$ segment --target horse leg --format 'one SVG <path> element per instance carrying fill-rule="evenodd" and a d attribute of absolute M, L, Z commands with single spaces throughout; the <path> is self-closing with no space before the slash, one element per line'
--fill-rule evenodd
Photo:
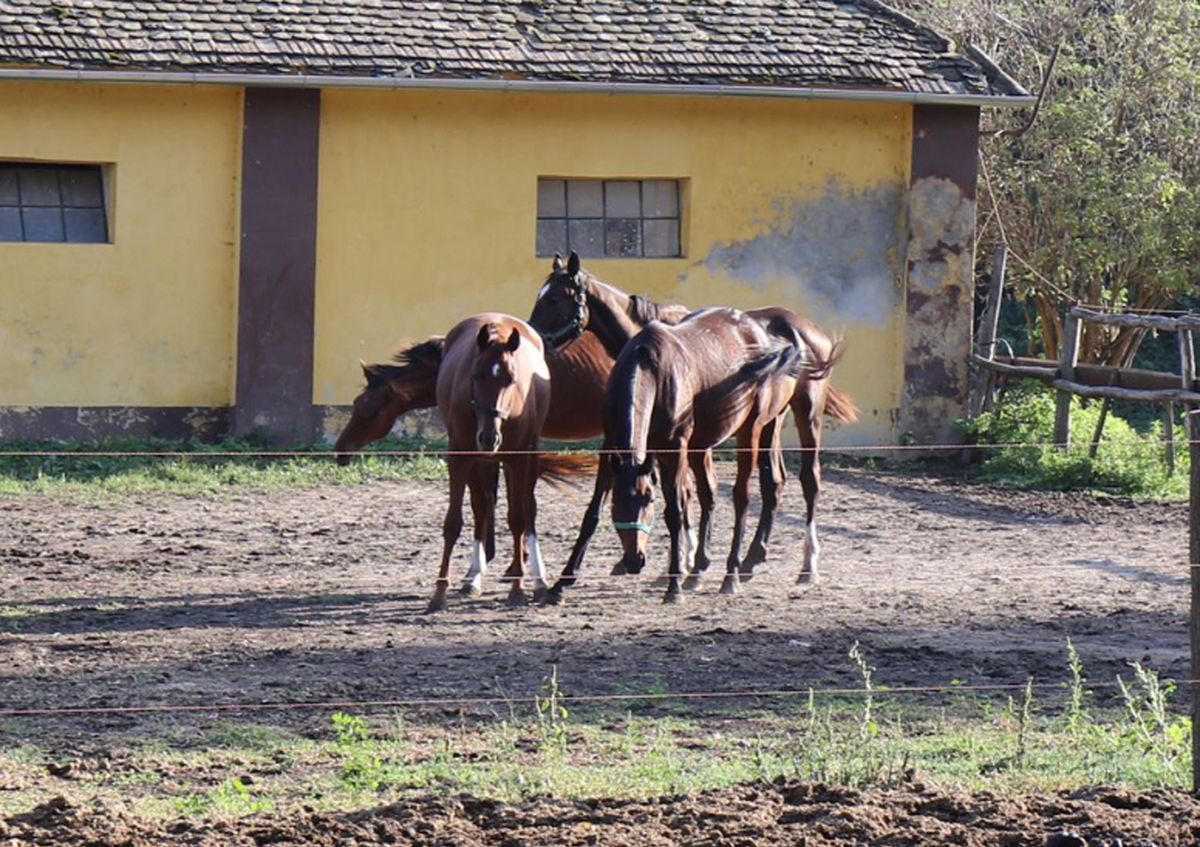
<path fill-rule="evenodd" d="M 546 604 L 557 604 L 562 602 L 564 589 L 573 586 L 589 543 L 598 526 L 601 511 L 608 498 L 612 485 L 612 469 L 602 448 L 594 489 L 568 562 L 557 581 L 548 591 L 545 598 Z"/>
<path fill-rule="evenodd" d="M 499 463 L 491 463 L 490 468 L 490 473 L 488 481 L 488 488 L 491 506 L 488 515 L 488 529 L 486 539 L 486 561 L 489 563 L 495 560 L 496 554 L 496 536 L 495 505 L 498 500 L 498 492 L 500 472 Z"/>
<path fill-rule="evenodd" d="M 751 574 L 755 566 L 766 561 L 768 556 L 768 546 L 784 485 L 786 481 L 786 471 L 783 461 L 781 438 L 783 415 L 767 423 L 763 431 L 763 441 L 770 444 L 769 453 L 766 461 L 760 461 L 759 473 L 762 507 L 757 530 L 740 568 L 744 580 Z"/>
<path fill-rule="evenodd" d="M 536 499 L 536 487 L 539 475 L 537 456 L 532 456 L 526 463 L 525 477 L 522 487 L 525 493 L 526 506 L 525 511 L 525 538 L 529 569 L 534 581 L 534 602 L 541 602 L 545 600 L 547 593 L 546 571 L 536 533 L 537 504 Z"/>
<path fill-rule="evenodd" d="M 525 493 L 530 462 L 528 456 L 516 456 L 505 461 L 505 478 L 508 503 L 508 525 L 513 537 L 513 560 L 505 576 L 512 581 L 506 604 L 513 607 L 524 605 L 527 599 L 522 583 L 525 558 L 525 542 L 529 524 L 527 517 L 528 501 Z"/>
<path fill-rule="evenodd" d="M 449 486 L 450 498 L 443 526 L 443 538 L 444 542 L 443 555 L 435 591 L 426 609 L 427 614 L 445 610 L 450 560 L 453 548 L 461 532 L 463 521 L 462 509 L 464 492 L 470 471 L 470 459 L 462 457 L 450 457 L 448 461 L 450 482 Z"/>
<path fill-rule="evenodd" d="M 797 582 L 802 583 L 816 583 L 819 579 L 818 563 L 820 550 L 815 521 L 815 510 L 821 482 L 821 471 L 819 455 L 822 422 L 820 414 L 806 391 L 794 411 L 798 433 L 802 448 L 801 457 L 800 480 L 806 503 L 806 536 L 803 562 Z"/>
<path fill-rule="evenodd" d="M 482 580 L 488 564 L 494 558 L 495 546 L 495 524 L 494 515 L 499 474 L 499 463 L 478 460 L 472 469 L 468 486 L 474 521 L 474 540 L 471 566 L 461 590 L 462 595 L 473 596 L 482 592 Z"/>
<path fill-rule="evenodd" d="M 730 552 L 727 561 L 727 571 L 720 590 L 721 594 L 734 594 L 738 591 L 739 555 L 744 532 L 745 516 L 749 502 L 749 491 L 750 479 L 756 464 L 761 428 L 750 424 L 742 429 L 738 435 L 737 474 L 733 489 L 734 524 Z"/>
<path fill-rule="evenodd" d="M 683 516 L 687 511 L 690 489 L 688 482 L 688 467 L 685 444 L 679 452 L 664 454 L 659 460 L 662 473 L 662 488 L 664 499 L 664 519 L 670 535 L 670 552 L 667 590 L 663 599 L 663 603 L 674 604 L 680 601 L 682 577 L 682 558 L 681 551 Z"/>
<path fill-rule="evenodd" d="M 717 484 L 711 450 L 696 454 L 691 454 L 689 458 L 700 508 L 699 534 L 694 536 L 689 528 L 689 556 L 693 558 L 689 572 L 683 586 L 686 590 L 693 590 L 698 586 L 701 575 L 710 566 L 709 545 L 712 515 L 715 504 L 715 493 Z"/>

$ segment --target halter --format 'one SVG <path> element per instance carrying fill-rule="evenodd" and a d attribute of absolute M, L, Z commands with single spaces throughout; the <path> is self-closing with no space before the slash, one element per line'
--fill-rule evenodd
<path fill-rule="evenodd" d="M 613 521 L 613 528 L 619 531 L 624 530 L 635 530 L 647 535 L 652 535 L 653 525 L 650 523 L 645 523 L 637 521 Z"/>
<path fill-rule="evenodd" d="M 583 332 L 585 328 L 585 318 L 587 299 L 587 286 L 586 279 L 581 279 L 577 273 L 573 279 L 576 287 L 573 297 L 576 308 L 575 314 L 565 326 L 555 331 L 547 333 L 541 333 L 544 341 L 550 348 L 557 348 L 564 338 L 569 343 L 578 338 Z"/>
<path fill-rule="evenodd" d="M 471 401 L 471 407 L 476 413 L 486 415 L 504 421 L 508 420 L 511 416 L 511 412 L 501 410 L 484 406 L 480 406 L 473 398 Z"/>

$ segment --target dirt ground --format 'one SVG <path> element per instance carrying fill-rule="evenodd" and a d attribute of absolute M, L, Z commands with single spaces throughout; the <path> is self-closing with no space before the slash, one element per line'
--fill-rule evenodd
<path fill-rule="evenodd" d="M 890 791 L 863 792 L 822 786 L 781 784 L 732 788 L 696 796 L 650 802 L 572 802 L 540 800 L 519 804 L 501 804 L 464 797 L 415 799 L 364 812 L 335 815 L 307 812 L 287 818 L 257 816 L 237 822 L 145 821 L 112 811 L 105 813 L 56 801 L 0 824 L 0 837 L 6 845 L 36 844 L 139 847 L 186 845 L 193 847 L 336 847 L 380 844 L 550 847 L 554 845 L 625 845 L 641 847 L 797 845 L 807 847 L 866 845 L 1049 847 L 1192 847 L 1200 838 L 1200 802 L 1179 793 L 1155 792 L 1139 795 L 1104 790 L 1032 797 L 1001 797 L 932 791 L 920 786 Z"/>
<path fill-rule="evenodd" d="M 823 544 L 821 585 L 795 586 L 803 530 L 799 485 L 791 481 L 769 562 L 736 598 L 718 595 L 730 510 L 725 489 L 714 534 L 718 559 L 704 585 L 676 608 L 660 604 L 665 538 L 660 528 L 646 577 L 608 576 L 617 548 L 615 532 L 603 527 L 581 581 L 561 607 L 508 609 L 498 580 L 511 547 L 503 532 L 484 597 L 452 598 L 448 612 L 423 615 L 440 555 L 445 486 L 413 482 L 237 494 L 215 500 L 157 495 L 84 506 L 30 496 L 4 500 L 0 543 L 0 709 L 382 700 L 533 695 L 555 663 L 567 694 L 763 691 L 860 684 L 846 652 L 857 639 L 875 670 L 875 683 L 890 686 L 1023 684 L 1028 676 L 1056 684 L 1065 678 L 1065 639 L 1071 636 L 1093 683 L 1110 682 L 1137 660 L 1180 680 L 1187 676 L 1186 506 L 1099 499 L 1079 494 L 1018 493 L 966 482 L 953 473 L 889 473 L 843 469 L 828 473 L 818 519 Z M 752 844 L 745 833 L 757 827 L 788 843 L 977 843 L 951 835 L 963 814 L 985 815 L 1013 838 L 979 843 L 1034 844 L 1020 834 L 1019 815 L 1082 821 L 1087 815 L 1154 814 L 1092 796 L 1022 801 L 883 793 L 866 803 L 830 790 L 793 808 L 802 790 L 745 789 L 665 806 L 612 804 L 592 811 L 550 802 L 506 809 L 452 799 L 378 810 L 378 820 L 305 818 L 294 825 L 347 833 L 342 840 L 277 840 L 281 843 L 514 843 L 547 844 L 546 822 L 572 822 L 553 843 L 622 843 L 621 828 L 637 827 L 637 843 Z M 0 745 L 20 745 L 34 726 L 43 749 L 80 755 L 109 748 L 117 737 L 153 732 L 153 715 L 113 714 L 0 721 Z M 539 524 L 543 551 L 552 570 L 565 561 L 588 492 L 543 489 Z M 278 839 L 192 828 L 170 841 L 147 824 L 128 843 L 273 843 Z M 15 838 L 42 824 L 83 830 L 88 811 L 50 803 L 0 833 Z M 831 834 L 846 819 L 842 841 L 808 826 L 804 841 L 787 827 L 796 821 L 822 821 Z M 1195 820 L 1195 809 L 1176 795 L 1131 803 L 1163 803 Z M 699 827 L 713 804 L 728 809 L 728 826 Z M 909 840 L 877 841 L 879 831 L 903 823 Z M 1198 843 L 1178 829 L 1155 844 Z M 466 541 L 456 553 L 454 578 L 466 573 Z M 589 841 L 588 827 L 612 824 L 611 836 Z M 280 712 L 272 719 L 303 722 L 312 714 Z M 434 828 L 406 834 L 415 817 Z"/>

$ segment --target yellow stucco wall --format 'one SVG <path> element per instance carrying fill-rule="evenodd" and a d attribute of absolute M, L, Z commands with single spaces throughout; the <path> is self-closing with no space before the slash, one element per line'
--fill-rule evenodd
<path fill-rule="evenodd" d="M 850 350 L 834 377 L 863 406 L 863 422 L 833 435 L 833 443 L 893 442 L 902 373 L 904 237 L 911 144 L 911 108 L 903 105 L 736 99 L 346 91 L 323 92 L 319 206 L 314 403 L 347 404 L 361 385 L 357 359 L 382 360 L 401 342 L 444 331 L 466 314 L 492 309 L 527 315 L 550 263 L 534 255 L 537 177 L 686 179 L 683 259 L 584 260 L 594 274 L 626 290 L 692 306 L 785 304 L 811 316 L 830 332 L 844 332 Z"/>
<path fill-rule="evenodd" d="M 241 90 L 166 86 L 7 84 L 0 85 L 0 159 L 111 164 L 110 244 L 46 244 L 0 243 L 0 275 L 8 295 L 0 312 L 0 349 L 5 350 L 5 366 L 0 369 L 0 406 L 224 406 L 232 402 L 236 328 L 236 273 L 241 121 Z"/>

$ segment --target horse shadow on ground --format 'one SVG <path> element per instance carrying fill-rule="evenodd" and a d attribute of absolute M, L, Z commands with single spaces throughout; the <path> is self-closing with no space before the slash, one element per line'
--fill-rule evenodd
<path fill-rule="evenodd" d="M 1186 673 L 1187 635 L 1167 611 L 1120 610 L 1120 614 L 1065 613 L 1050 620 L 1015 624 L 1010 618 L 982 616 L 966 625 L 932 628 L 917 619 L 875 623 L 849 631 L 841 625 L 763 629 L 754 624 L 717 626 L 691 615 L 686 638 L 665 621 L 622 643 L 582 620 L 576 633 L 565 637 L 561 621 L 539 620 L 519 610 L 505 621 L 496 620 L 497 597 L 471 601 L 435 619 L 418 614 L 416 602 L 380 611 L 380 593 L 216 603 L 220 613 L 207 619 L 238 627 L 180 653 L 165 650 L 140 660 L 136 646 L 97 648 L 48 674 L 44 664 L 0 677 L 0 702 L 8 709 L 86 706 L 114 708 L 181 705 L 198 711 L 193 717 L 166 714 L 33 717 L 0 720 L 0 741 L 17 743 L 45 720 L 52 736 L 104 746 L 135 734 L 144 738 L 179 732 L 179 721 L 260 720 L 285 725 L 328 725 L 330 708 L 286 708 L 287 704 L 334 703 L 341 710 L 410 710 L 432 724 L 454 724 L 465 711 L 484 719 L 503 718 L 541 696 L 552 667 L 565 694 L 624 697 L 606 705 L 617 713 L 665 708 L 663 694 L 717 692 L 705 700 L 673 700 L 670 707 L 733 717 L 750 709 L 802 708 L 808 689 L 856 689 L 862 684 L 848 650 L 856 641 L 875 670 L 875 684 L 892 687 L 985 684 L 1023 685 L 1029 676 L 1056 686 L 1067 679 L 1065 642 L 1071 634 L 1093 679 L 1110 678 L 1133 660 L 1145 660 L 1150 645 L 1158 668 L 1169 674 Z M 353 597 L 363 613 L 387 616 L 387 635 L 328 647 L 331 628 L 353 628 L 346 601 Z M 137 608 L 113 612 L 113 620 L 93 620 L 95 634 L 144 626 L 169 627 L 161 606 L 156 623 Z M 285 628 L 303 629 L 304 616 L 326 614 L 323 627 L 297 641 Z M 265 614 L 286 631 L 259 640 Z M 238 709 L 203 711 L 216 704 L 250 704 Z M 78 619 L 76 636 L 87 633 L 86 619 Z M 486 702 L 456 702 L 456 698 L 485 698 Z M 928 696 L 946 698 L 945 688 Z M 582 702 L 571 709 L 601 706 Z"/>

